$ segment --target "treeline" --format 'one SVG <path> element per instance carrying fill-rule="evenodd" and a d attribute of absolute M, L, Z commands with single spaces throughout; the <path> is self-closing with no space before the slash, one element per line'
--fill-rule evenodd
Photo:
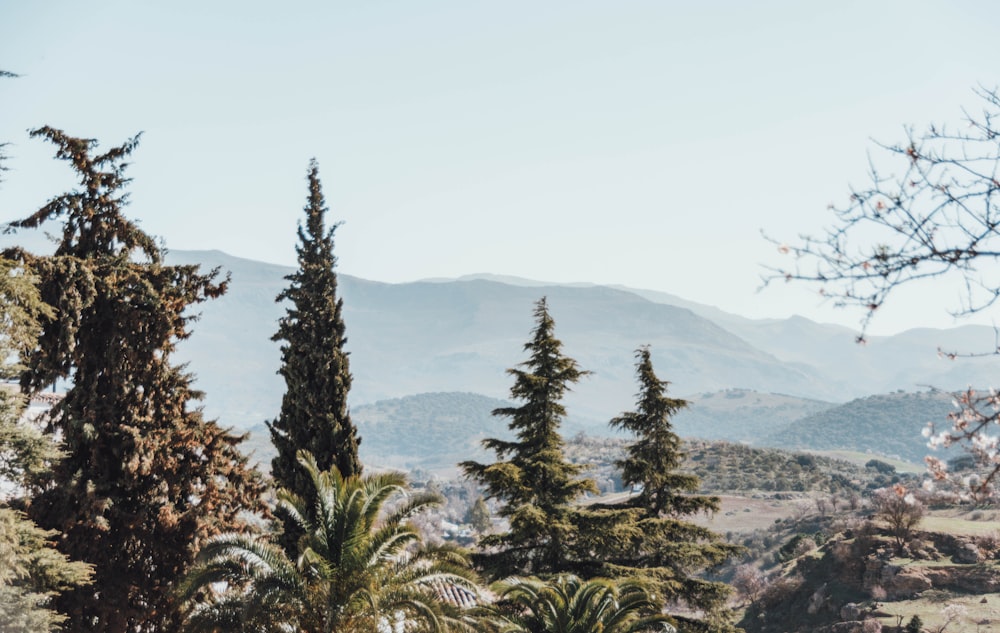
<path fill-rule="evenodd" d="M 496 462 L 463 461 L 462 468 L 498 504 L 503 526 L 483 538 L 473 552 L 428 544 L 413 519 L 441 501 L 434 493 L 413 491 L 402 474 L 367 472 L 357 453 L 362 439 L 347 407 L 351 379 L 334 253 L 335 224 L 328 226 L 317 163 L 309 165 L 306 213 L 298 232 L 298 267 L 277 299 L 287 307 L 273 338 L 280 342 L 285 393 L 279 414 L 267 423 L 276 452 L 269 481 L 248 464 L 237 436 L 201 414 L 191 375 L 171 360 L 177 342 L 189 336 L 196 305 L 226 293 L 228 278 L 220 271 L 164 264 L 164 247 L 123 213 L 128 200 L 126 166 L 139 138 L 102 152 L 96 143 L 46 126 L 30 133 L 51 142 L 78 177 L 79 185 L 8 228 L 21 231 L 58 226 L 54 253 L 41 256 L 16 247 L 2 252 L 0 290 L 5 358 L 21 358 L 4 369 L 18 380 L 24 399 L 63 383 L 70 386 L 45 421 L 44 432 L 24 415 L 24 400 L 5 394 L 0 402 L 0 474 L 9 490 L 0 509 L 0 630 L 146 632 L 175 631 L 549 631 L 570 622 L 586 631 L 733 631 L 726 584 L 701 579 L 697 572 L 729 561 L 741 549 L 683 518 L 718 509 L 718 498 L 698 495 L 699 478 L 679 471 L 683 451 L 670 419 L 688 403 L 666 396 L 667 383 L 655 375 L 648 347 L 636 351 L 639 392 L 634 408 L 609 422 L 632 437 L 616 464 L 623 482 L 639 492 L 618 504 L 580 504 L 597 487 L 565 453 L 562 397 L 587 372 L 563 352 L 546 298 L 537 301 L 525 362 L 511 370 L 511 404 L 493 412 L 508 422 L 509 436 L 484 440 Z M 489 600 L 484 584 L 498 581 Z"/>

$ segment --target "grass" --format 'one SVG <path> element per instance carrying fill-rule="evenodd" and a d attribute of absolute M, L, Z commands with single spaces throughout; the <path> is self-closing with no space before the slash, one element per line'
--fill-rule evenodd
<path fill-rule="evenodd" d="M 897 616 L 903 616 L 902 623 L 905 625 L 913 615 L 918 615 L 923 622 L 924 631 L 938 631 L 945 621 L 942 611 L 947 605 L 954 604 L 964 607 L 966 611 L 962 617 L 950 623 L 944 630 L 951 633 L 996 631 L 1000 628 L 1000 593 L 970 595 L 939 591 L 928 591 L 918 598 L 880 603 L 879 611 L 887 615 L 878 618 L 885 627 L 894 627 L 897 623 Z"/>
<path fill-rule="evenodd" d="M 993 520 L 971 520 L 962 516 L 948 516 L 948 514 L 939 514 L 935 512 L 924 517 L 917 529 L 925 531 L 942 532 L 967 536 L 976 536 L 1000 532 L 1000 522 Z"/>
<path fill-rule="evenodd" d="M 863 467 L 870 460 L 875 459 L 890 464 L 895 467 L 897 472 L 904 473 L 922 473 L 927 469 L 924 465 L 898 459 L 891 458 L 858 451 L 842 450 L 825 450 L 823 451 L 807 451 L 810 453 L 836 459 L 843 460 Z"/>

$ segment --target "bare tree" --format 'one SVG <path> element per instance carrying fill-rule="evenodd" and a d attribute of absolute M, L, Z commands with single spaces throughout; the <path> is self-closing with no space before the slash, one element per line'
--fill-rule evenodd
<path fill-rule="evenodd" d="M 765 285 L 776 279 L 820 283 L 822 293 L 842 306 L 860 306 L 866 310 L 865 326 L 897 287 L 934 277 L 957 274 L 966 289 L 952 313 L 960 316 L 984 310 L 1000 299 L 1000 279 L 985 269 L 1000 258 L 1000 124 L 1000 93 L 980 88 L 975 92 L 984 103 L 981 114 L 964 113 L 967 126 L 958 131 L 932 125 L 921 133 L 907 127 L 907 142 L 893 145 L 876 144 L 901 162 L 899 174 L 884 176 L 872 163 L 868 187 L 852 190 L 846 207 L 831 206 L 836 221 L 819 237 L 803 235 L 794 246 L 769 238 L 781 251 L 796 256 L 791 268 L 770 269 L 764 280 Z"/>
<path fill-rule="evenodd" d="M 769 584 L 769 580 L 765 574 L 756 567 L 750 564 L 742 564 L 736 568 L 731 584 L 741 598 L 749 602 L 750 606 L 755 606 L 758 602 Z"/>
<path fill-rule="evenodd" d="M 910 537 L 914 529 L 921 521 L 925 512 L 923 504 L 901 486 L 897 485 L 892 488 L 880 489 L 873 497 L 873 505 L 875 516 L 888 524 L 890 532 L 894 537 L 897 549 L 902 550 L 903 546 Z"/>
<path fill-rule="evenodd" d="M 839 306 L 860 306 L 865 312 L 859 341 L 863 343 L 869 322 L 897 288 L 935 278 L 953 279 L 962 290 L 955 305 L 946 306 L 954 316 L 968 315 L 990 309 L 1000 298 L 1000 172 L 1000 92 L 979 87 L 975 92 L 981 101 L 981 112 L 964 111 L 964 125 L 954 128 L 932 125 L 921 131 L 908 127 L 906 142 L 890 145 L 876 144 L 898 166 L 895 174 L 886 175 L 871 162 L 869 185 L 851 191 L 846 207 L 830 206 L 835 221 L 819 236 L 801 235 L 793 245 L 765 236 L 783 252 L 795 257 L 788 268 L 769 268 L 764 277 L 764 285 L 776 280 L 802 281 L 819 285 L 820 292 Z M 1000 472 L 997 438 L 988 433 L 1000 420 L 996 394 L 981 395 L 971 391 L 955 396 L 960 409 L 949 418 L 950 427 L 940 433 L 930 428 L 932 444 L 963 443 L 978 458 L 986 473 L 974 483 L 980 495 Z M 938 478 L 949 477 L 940 460 L 928 459 L 931 471 Z M 1000 329 L 991 349 L 977 355 L 1000 354 Z M 940 352 L 951 359 L 959 356 L 953 349 Z"/>

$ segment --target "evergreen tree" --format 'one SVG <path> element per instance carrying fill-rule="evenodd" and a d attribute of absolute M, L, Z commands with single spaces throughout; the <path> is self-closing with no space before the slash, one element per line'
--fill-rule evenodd
<path fill-rule="evenodd" d="M 498 512 L 510 521 L 509 531 L 486 536 L 479 542 L 485 550 L 474 559 L 490 577 L 499 578 L 511 575 L 546 574 L 577 570 L 579 560 L 574 556 L 583 510 L 575 505 L 583 494 L 597 491 L 595 482 L 579 477 L 585 467 L 568 462 L 564 454 L 564 442 L 558 430 L 566 413 L 561 401 L 566 391 L 586 373 L 578 368 L 576 361 L 562 354 L 562 344 L 554 335 L 554 323 L 544 297 L 536 305 L 534 314 L 536 322 L 531 339 L 524 347 L 531 357 L 519 367 L 507 371 L 515 380 L 510 392 L 512 399 L 523 401 L 520 406 L 499 408 L 493 411 L 494 415 L 510 418 L 509 427 L 516 434 L 517 440 L 485 439 L 482 445 L 496 452 L 501 461 L 486 465 L 470 461 L 461 464 L 465 474 L 484 485 L 488 496 L 504 502 Z"/>
<path fill-rule="evenodd" d="M 21 511 L 30 500 L 28 496 L 45 476 L 51 463 L 62 455 L 51 435 L 43 434 L 24 414 L 24 398 L 0 388 L 0 530 L 0 631 L 7 633 L 46 633 L 56 629 L 67 617 L 51 609 L 52 598 L 63 590 L 88 583 L 92 573 L 90 565 L 71 561 L 50 543 L 56 532 L 41 529 Z M 34 347 L 39 328 L 39 320 L 52 314 L 41 301 L 31 276 L 8 259 L 0 259 L 0 364 L 0 374 L 5 378 L 16 376 L 21 367 L 5 362 Z"/>
<path fill-rule="evenodd" d="M 336 259 L 333 253 L 335 225 L 326 229 L 324 218 L 327 212 L 319 178 L 317 162 L 313 159 L 308 172 L 309 191 L 305 226 L 299 226 L 297 250 L 299 269 L 286 278 L 291 284 L 276 299 L 291 302 L 272 340 L 283 341 L 281 374 L 285 380 L 286 388 L 279 417 L 268 425 L 277 454 L 272 461 L 272 476 L 278 486 L 303 495 L 311 485 L 310 477 L 296 460 L 297 451 L 306 450 L 314 456 L 321 471 L 336 467 L 345 478 L 361 474 L 362 467 L 358 454 L 359 437 L 350 417 L 347 401 L 352 379 L 349 367 L 341 300 L 337 295 Z"/>
<path fill-rule="evenodd" d="M 645 346 L 636 351 L 639 386 L 636 411 L 626 412 L 610 421 L 612 427 L 633 433 L 637 438 L 626 450 L 626 457 L 618 462 L 624 485 L 640 487 L 640 491 L 618 507 L 637 511 L 633 528 L 620 531 L 632 535 L 607 552 L 606 572 L 611 574 L 638 575 L 656 581 L 665 599 L 682 601 L 709 614 L 708 621 L 679 618 L 682 631 L 730 630 L 724 605 L 731 589 L 725 584 L 703 580 L 694 576 L 698 571 L 718 566 L 740 551 L 740 547 L 725 543 L 720 536 L 705 528 L 682 519 L 700 512 L 716 512 L 719 508 L 719 498 L 695 494 L 701 485 L 697 476 L 678 471 L 684 459 L 680 439 L 673 430 L 671 417 L 688 404 L 685 400 L 671 398 L 666 395 L 669 382 L 660 380 L 655 374 L 649 349 Z"/>
<path fill-rule="evenodd" d="M 52 256 L 38 257 L 14 248 L 6 254 L 39 275 L 41 298 L 55 309 L 55 318 L 44 322 L 37 349 L 28 357 L 21 388 L 34 393 L 63 378 L 72 385 L 53 411 L 53 424 L 64 437 L 66 456 L 54 468 L 49 486 L 30 504 L 29 513 L 42 528 L 60 530 L 58 548 L 70 557 L 95 564 L 94 585 L 67 591 L 56 599 L 58 609 L 69 616 L 68 631 L 145 632 L 173 630 L 178 617 L 173 585 L 193 559 L 200 542 L 217 533 L 243 527 L 242 513 L 259 508 L 260 481 L 237 448 L 240 440 L 188 406 L 201 395 L 191 387 L 191 377 L 170 361 L 176 342 L 188 336 L 189 306 L 224 293 L 226 282 L 216 283 L 217 270 L 204 276 L 196 266 L 166 266 L 154 240 L 121 214 L 127 200 L 124 161 L 135 147 L 139 138 L 95 156 L 96 141 L 70 137 L 60 130 L 46 127 L 31 132 L 56 144 L 56 157 L 70 162 L 80 179 L 81 188 L 56 197 L 14 227 L 35 228 L 47 221 L 63 220 L 62 235 Z"/>

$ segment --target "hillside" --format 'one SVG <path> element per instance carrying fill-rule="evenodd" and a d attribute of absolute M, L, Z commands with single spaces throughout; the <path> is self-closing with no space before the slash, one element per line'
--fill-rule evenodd
<path fill-rule="evenodd" d="M 796 449 L 869 451 L 888 456 L 897 456 L 905 460 L 920 463 L 929 452 L 921 432 L 927 422 L 945 423 L 947 414 L 954 410 L 951 395 L 928 391 L 913 393 L 898 392 L 871 396 L 854 400 L 845 404 L 809 415 L 797 421 L 791 422 L 760 438 L 756 445 Z M 948 457 L 954 453 L 941 451 L 941 456 Z"/>
<path fill-rule="evenodd" d="M 651 344 L 658 374 L 673 381 L 675 393 L 705 392 L 734 386 L 830 398 L 829 382 L 820 371 L 790 366 L 687 309 L 652 302 L 628 292 L 605 287 L 519 286 L 484 280 L 431 283 L 384 284 L 341 275 L 340 282 L 353 376 L 352 402 L 353 406 L 417 393 L 466 391 L 502 399 L 511 385 L 505 370 L 522 361 L 522 345 L 530 333 L 532 303 L 546 294 L 566 352 L 592 373 L 567 398 L 567 406 L 582 417 L 603 421 L 632 406 L 634 389 L 634 349 L 640 345 Z M 179 263 L 195 262 L 232 271 L 231 289 L 223 298 L 200 305 L 202 315 L 190 339 L 179 344 L 178 354 L 198 377 L 198 386 L 206 392 L 206 414 L 243 429 L 263 421 L 277 412 L 283 385 L 276 375 L 279 348 L 270 340 L 283 309 L 272 300 L 284 286 L 290 269 L 227 256 L 217 251 L 191 252 L 173 251 L 168 260 Z"/>
<path fill-rule="evenodd" d="M 454 471 L 457 463 L 466 460 L 493 460 L 493 454 L 483 449 L 480 442 L 487 437 L 510 438 L 506 419 L 491 415 L 495 408 L 510 406 L 509 402 L 473 393 L 449 392 L 445 393 L 426 393 L 395 399 L 388 399 L 352 408 L 351 415 L 361 438 L 360 455 L 365 464 L 378 468 L 391 468 L 403 470 Z M 247 448 L 253 451 L 255 460 L 267 465 L 274 454 L 266 427 L 261 423 L 251 428 Z M 568 436 L 595 426 L 595 421 L 571 417 L 564 423 L 563 432 Z"/>
<path fill-rule="evenodd" d="M 687 398 L 690 404 L 676 415 L 674 422 L 676 432 L 682 436 L 753 443 L 778 428 L 812 414 L 827 410 L 837 406 L 832 403 L 781 394 L 767 393 L 744 389 L 727 389 L 721 391 L 698 394 Z"/>

